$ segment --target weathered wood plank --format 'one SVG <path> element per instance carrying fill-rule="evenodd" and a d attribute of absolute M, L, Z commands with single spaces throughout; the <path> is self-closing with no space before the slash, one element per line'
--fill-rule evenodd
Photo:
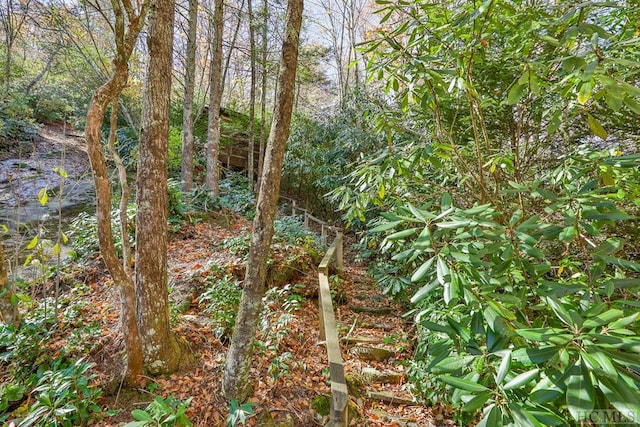
<path fill-rule="evenodd" d="M 368 391 L 367 394 L 369 398 L 395 404 L 410 405 L 419 405 L 411 396 L 407 395 L 403 395 L 395 393 L 388 391 Z"/>

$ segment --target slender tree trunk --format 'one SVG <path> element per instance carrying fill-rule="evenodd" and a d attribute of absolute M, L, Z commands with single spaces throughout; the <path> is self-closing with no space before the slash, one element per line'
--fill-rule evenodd
<path fill-rule="evenodd" d="M 34 86 L 47 74 L 57 54 L 61 47 L 56 47 L 54 51 L 50 55 L 47 62 L 43 68 L 27 85 L 24 90 L 25 95 L 29 95 Z"/>
<path fill-rule="evenodd" d="M 240 27 L 242 22 L 242 11 L 244 7 L 244 0 L 241 0 L 240 8 L 238 10 L 238 18 L 236 22 L 236 26 L 229 47 L 225 61 L 222 78 L 222 88 L 224 89 L 228 72 L 230 65 L 232 54 L 236 46 L 238 36 Z M 222 93 L 221 96 L 222 99 Z"/>
<path fill-rule="evenodd" d="M 267 146 L 262 183 L 258 198 L 243 292 L 224 372 L 223 385 L 223 392 L 226 398 L 244 401 L 248 395 L 250 387 L 248 378 L 252 355 L 253 343 L 262 304 L 267 268 L 267 262 L 274 230 L 273 226 L 279 194 L 281 175 L 287 139 L 289 135 L 294 96 L 298 52 L 299 36 L 302 18 L 303 0 L 288 0 L 287 21 L 283 43 L 279 77 L 279 83 L 273 121 Z"/>
<path fill-rule="evenodd" d="M 252 3 L 252 0 L 248 0 L 247 6 L 248 6 L 249 31 L 250 41 L 250 89 L 249 112 L 249 140 L 248 147 L 247 166 L 249 187 L 253 192 L 254 186 L 254 172 L 255 124 L 255 109 L 256 87 L 256 57 L 255 34 L 255 26 Z"/>
<path fill-rule="evenodd" d="M 94 92 L 89 105 L 86 118 L 85 135 L 88 153 L 96 189 L 96 211 L 98 234 L 101 255 L 115 283 L 120 288 L 121 302 L 121 326 L 127 354 L 127 366 L 126 381 L 130 386 L 139 382 L 142 374 L 142 346 L 136 316 L 136 299 L 133 278 L 126 272 L 116 254 L 111 223 L 111 191 L 105 157 L 101 139 L 101 130 L 107 105 L 111 102 L 116 102 L 128 79 L 128 62 L 135 43 L 144 23 L 149 5 L 149 1 L 143 2 L 137 12 L 129 2 L 121 4 L 112 0 L 114 19 L 113 25 L 116 47 L 116 56 L 113 63 L 114 69 L 112 77 Z M 129 25 L 126 29 L 125 14 Z"/>
<path fill-rule="evenodd" d="M 194 116 L 193 111 L 194 97 L 196 46 L 197 22 L 198 0 L 189 0 L 189 16 L 187 40 L 187 46 L 185 70 L 185 85 L 183 111 L 183 125 L 182 158 L 181 168 L 182 182 L 182 191 L 186 193 L 191 192 L 193 187 L 193 166 L 194 144 Z"/>
<path fill-rule="evenodd" d="M 182 349 L 169 324 L 169 310 L 167 284 L 167 162 L 172 63 L 174 0 L 156 0 L 151 11 L 148 40 L 149 62 L 143 100 L 142 127 L 140 135 L 136 203 L 136 250 L 135 281 L 138 304 L 137 316 L 142 338 L 144 367 L 151 374 L 163 374 L 176 371 L 180 365 Z"/>
<path fill-rule="evenodd" d="M 219 181 L 220 169 L 219 164 L 220 142 L 220 113 L 222 90 L 222 45 L 224 9 L 224 0 L 215 0 L 214 23 L 214 36 L 212 40 L 213 45 L 212 52 L 212 58 L 210 68 L 210 95 L 208 117 L 207 163 L 206 184 L 211 196 L 216 198 L 219 194 Z"/>
<path fill-rule="evenodd" d="M 17 328 L 19 325 L 21 320 L 17 305 L 12 303 L 12 296 L 16 292 L 12 285 L 9 285 L 7 271 L 7 266 L 4 257 L 2 244 L 0 241 L 0 293 L 4 294 L 0 298 L 0 320 L 13 325 Z"/>
<path fill-rule="evenodd" d="M 264 159 L 264 153 L 266 138 L 266 102 L 267 80 L 267 74 L 268 32 L 268 2 L 264 0 L 263 11 L 262 36 L 262 43 L 261 86 L 261 95 L 260 106 L 261 110 L 260 133 L 259 149 L 258 170 L 258 174 L 257 191 L 260 191 Z"/>
<path fill-rule="evenodd" d="M 126 84 L 128 73 L 128 67 L 126 63 L 117 61 L 115 75 L 95 92 L 88 109 L 85 131 L 87 149 L 96 188 L 96 211 L 98 234 L 101 255 L 115 283 L 120 288 L 121 302 L 121 315 L 122 331 L 127 352 L 127 381 L 129 385 L 136 384 L 142 374 L 142 350 L 141 341 L 136 320 L 136 302 L 134 285 L 132 277 L 126 273 L 116 254 L 111 222 L 111 191 L 106 163 L 101 138 L 101 129 L 105 110 L 110 100 L 115 100 Z"/>

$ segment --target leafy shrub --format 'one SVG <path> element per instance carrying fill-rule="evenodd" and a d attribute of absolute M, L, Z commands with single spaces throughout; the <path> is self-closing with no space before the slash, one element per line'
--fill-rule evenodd
<path fill-rule="evenodd" d="M 443 399 L 460 409 L 459 416 L 463 423 L 470 422 L 479 408 L 485 408 L 482 417 L 487 426 L 500 419 L 511 419 L 520 425 L 565 425 L 567 416 L 579 423 L 595 409 L 614 409 L 633 420 L 640 410 L 639 380 L 637 376 L 640 337 L 637 291 L 640 286 L 640 264 L 624 258 L 625 241 L 616 235 L 614 225 L 633 220 L 622 208 L 630 208 L 625 195 L 640 188 L 637 169 L 640 156 L 611 156 L 606 153 L 584 151 L 566 158 L 560 166 L 526 185 L 514 185 L 513 192 L 527 198 L 536 211 L 526 212 L 516 207 L 508 214 L 490 204 L 457 207 L 448 193 L 443 193 L 439 205 L 430 202 L 419 207 L 407 202 L 384 213 L 371 232 L 386 234 L 380 245 L 403 269 L 410 268 L 410 276 L 399 289 L 412 292 L 413 313 L 421 329 L 419 351 L 408 372 L 427 399 Z M 610 185 L 602 185 L 603 173 L 614 178 Z"/>
<path fill-rule="evenodd" d="M 47 367 L 53 358 L 53 355 L 48 353 L 46 344 L 53 335 L 53 327 L 56 321 L 51 299 L 49 299 L 49 310 L 36 310 L 24 318 L 20 328 L 16 330 L 12 325 L 0 323 L 0 363 L 7 365 L 9 371 L 16 382 L 21 383 L 28 380 L 31 375 L 40 367 Z"/>
<path fill-rule="evenodd" d="M 300 216 L 282 216 L 274 220 L 274 243 L 277 244 L 287 246 L 296 246 L 303 242 L 307 242 L 317 247 L 321 246 L 318 236 L 311 230 L 305 226 Z"/>
<path fill-rule="evenodd" d="M 179 177 L 181 172 L 182 152 L 182 138 L 181 129 L 173 126 L 169 130 L 168 149 L 168 177 Z"/>
<path fill-rule="evenodd" d="M 242 425 L 242 426 L 246 425 L 247 419 L 255 415 L 254 410 L 255 402 L 247 402 L 240 404 L 237 399 L 233 399 L 230 403 L 229 414 L 226 420 L 228 427 L 236 427 Z"/>
<path fill-rule="evenodd" d="M 595 4 L 582 8 L 571 2 L 527 3 L 504 0 L 456 3 L 415 0 L 410 5 L 384 4 L 382 19 L 390 22 L 369 45 L 369 74 L 379 78 L 389 97 L 388 106 L 371 117 L 388 138 L 388 147 L 368 157 L 350 174 L 351 186 L 333 193 L 352 222 L 367 223 L 371 232 L 365 243 L 377 243 L 387 262 L 398 264 L 398 269 L 379 269 L 406 279 L 393 282 L 392 292 L 408 294 L 420 332 L 419 343 L 409 374 L 424 397 L 453 406 L 460 424 L 537 426 L 590 424 L 593 410 L 614 411 L 636 424 L 640 410 L 640 347 L 637 246 L 637 226 L 640 155 L 623 156 L 609 134 L 626 134 L 620 119 L 640 114 L 636 84 L 638 55 L 625 47 L 633 41 L 638 18 L 624 9 Z"/>
<path fill-rule="evenodd" d="M 33 119 L 33 112 L 28 105 L 28 100 L 23 97 L 12 97 L 5 101 L 0 101 L 0 141 L 12 141 L 31 140 L 37 135 L 38 131 Z"/>
<path fill-rule="evenodd" d="M 181 190 L 181 184 L 179 180 L 169 178 L 167 187 L 168 191 L 168 223 L 175 232 L 179 228 L 186 213 L 187 207 L 183 201 L 183 194 Z"/>
<path fill-rule="evenodd" d="M 45 371 L 42 375 L 32 393 L 35 399 L 34 403 L 30 405 L 24 418 L 19 426 L 58 426 L 69 427 L 86 424 L 94 415 L 100 413 L 100 408 L 97 402 L 102 393 L 100 389 L 90 384 L 95 375 L 86 373 L 95 365 L 80 360 L 65 368 Z"/>
<path fill-rule="evenodd" d="M 218 202 L 221 207 L 226 208 L 243 215 L 251 220 L 255 215 L 255 197 L 253 193 L 249 188 L 247 178 L 239 173 L 228 173 L 228 175 L 219 182 L 220 196 Z"/>
<path fill-rule="evenodd" d="M 229 275 L 223 273 L 218 269 L 214 269 L 213 273 L 210 277 L 210 281 L 205 290 L 199 297 L 199 303 L 205 305 L 204 312 L 208 314 L 219 327 L 218 333 L 219 337 L 230 337 L 233 330 L 242 292 L 237 282 Z"/>
<path fill-rule="evenodd" d="M 185 414 L 187 408 L 191 402 L 191 398 L 184 401 L 177 400 L 173 394 L 164 399 L 159 395 L 143 410 L 137 409 L 132 411 L 132 415 L 136 421 L 125 424 L 124 427 L 142 427 L 146 426 L 163 427 L 190 427 L 192 424 Z"/>
<path fill-rule="evenodd" d="M 97 229 L 97 217 L 93 214 L 89 214 L 85 212 L 80 212 L 70 223 L 70 229 L 68 234 L 73 248 L 73 256 L 79 259 L 88 259 L 98 254 L 100 250 Z M 122 256 L 122 242 L 120 234 L 120 218 L 119 209 L 112 209 L 111 216 L 115 246 L 118 256 Z M 127 211 L 129 239 L 132 243 L 135 238 L 135 204 L 128 204 Z"/>

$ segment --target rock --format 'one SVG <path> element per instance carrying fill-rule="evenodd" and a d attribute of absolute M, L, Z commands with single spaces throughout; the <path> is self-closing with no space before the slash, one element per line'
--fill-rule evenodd
<path fill-rule="evenodd" d="M 368 367 L 364 367 L 362 370 L 362 375 L 365 381 L 376 384 L 381 384 L 385 383 L 394 384 L 398 384 L 402 383 L 403 379 L 403 374 L 398 372 L 392 371 L 379 371 L 373 368 Z"/>
<path fill-rule="evenodd" d="M 395 356 L 394 352 L 384 348 L 374 347 L 360 346 L 356 346 L 351 349 L 352 353 L 356 355 L 359 359 L 367 361 L 375 361 L 382 362 L 387 360 Z"/>

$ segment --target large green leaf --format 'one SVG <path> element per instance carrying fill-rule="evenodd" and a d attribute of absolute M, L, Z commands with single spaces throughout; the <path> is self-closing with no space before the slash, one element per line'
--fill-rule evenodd
<path fill-rule="evenodd" d="M 480 393 L 465 403 L 462 407 L 462 411 L 475 411 L 479 409 L 489 400 L 493 393 L 492 391 L 486 391 Z"/>
<path fill-rule="evenodd" d="M 477 427 L 502 427 L 503 425 L 502 418 L 502 414 L 499 408 L 494 404 L 492 404 L 483 411 L 484 415 L 480 421 L 477 425 Z"/>
<path fill-rule="evenodd" d="M 618 410 L 621 414 L 625 416 L 633 423 L 640 421 L 640 395 L 637 386 L 632 387 L 620 376 L 616 382 L 607 378 L 598 378 L 598 386 L 612 406 Z"/>
<path fill-rule="evenodd" d="M 513 401 L 508 403 L 508 406 L 515 422 L 518 427 L 546 427 L 541 423 L 539 422 L 532 413 L 519 402 Z"/>
<path fill-rule="evenodd" d="M 503 389 L 508 390 L 521 388 L 537 378 L 540 371 L 540 369 L 536 368 L 529 371 L 520 374 L 515 377 L 506 383 L 503 387 Z"/>
<path fill-rule="evenodd" d="M 501 362 L 497 371 L 495 380 L 497 385 L 498 384 L 502 383 L 507 374 L 510 372 L 512 358 L 511 360 L 511 351 L 509 350 L 505 351 Z"/>
<path fill-rule="evenodd" d="M 428 274 L 435 259 L 435 257 L 432 257 L 423 263 L 413 274 L 411 278 L 411 282 L 417 282 L 421 280 Z"/>
<path fill-rule="evenodd" d="M 571 372 L 567 380 L 567 384 L 566 401 L 569 412 L 576 421 L 581 421 L 587 418 L 594 407 L 594 393 L 589 370 L 584 367 L 583 363 L 580 362 L 571 368 Z"/>
<path fill-rule="evenodd" d="M 621 318 L 624 316 L 624 312 L 619 309 L 611 309 L 605 312 L 589 318 L 584 321 L 583 326 L 586 329 L 593 329 L 600 326 L 607 325 L 612 322 Z"/>
<path fill-rule="evenodd" d="M 447 375 L 441 375 L 437 378 L 443 382 L 454 387 L 454 388 L 463 390 L 471 392 L 483 392 L 490 391 L 488 388 L 482 385 L 477 382 Z"/>
<path fill-rule="evenodd" d="M 390 235 L 385 238 L 390 241 L 395 241 L 404 239 L 413 235 L 419 228 L 415 227 L 414 228 L 410 228 L 405 230 L 399 231 Z"/>

